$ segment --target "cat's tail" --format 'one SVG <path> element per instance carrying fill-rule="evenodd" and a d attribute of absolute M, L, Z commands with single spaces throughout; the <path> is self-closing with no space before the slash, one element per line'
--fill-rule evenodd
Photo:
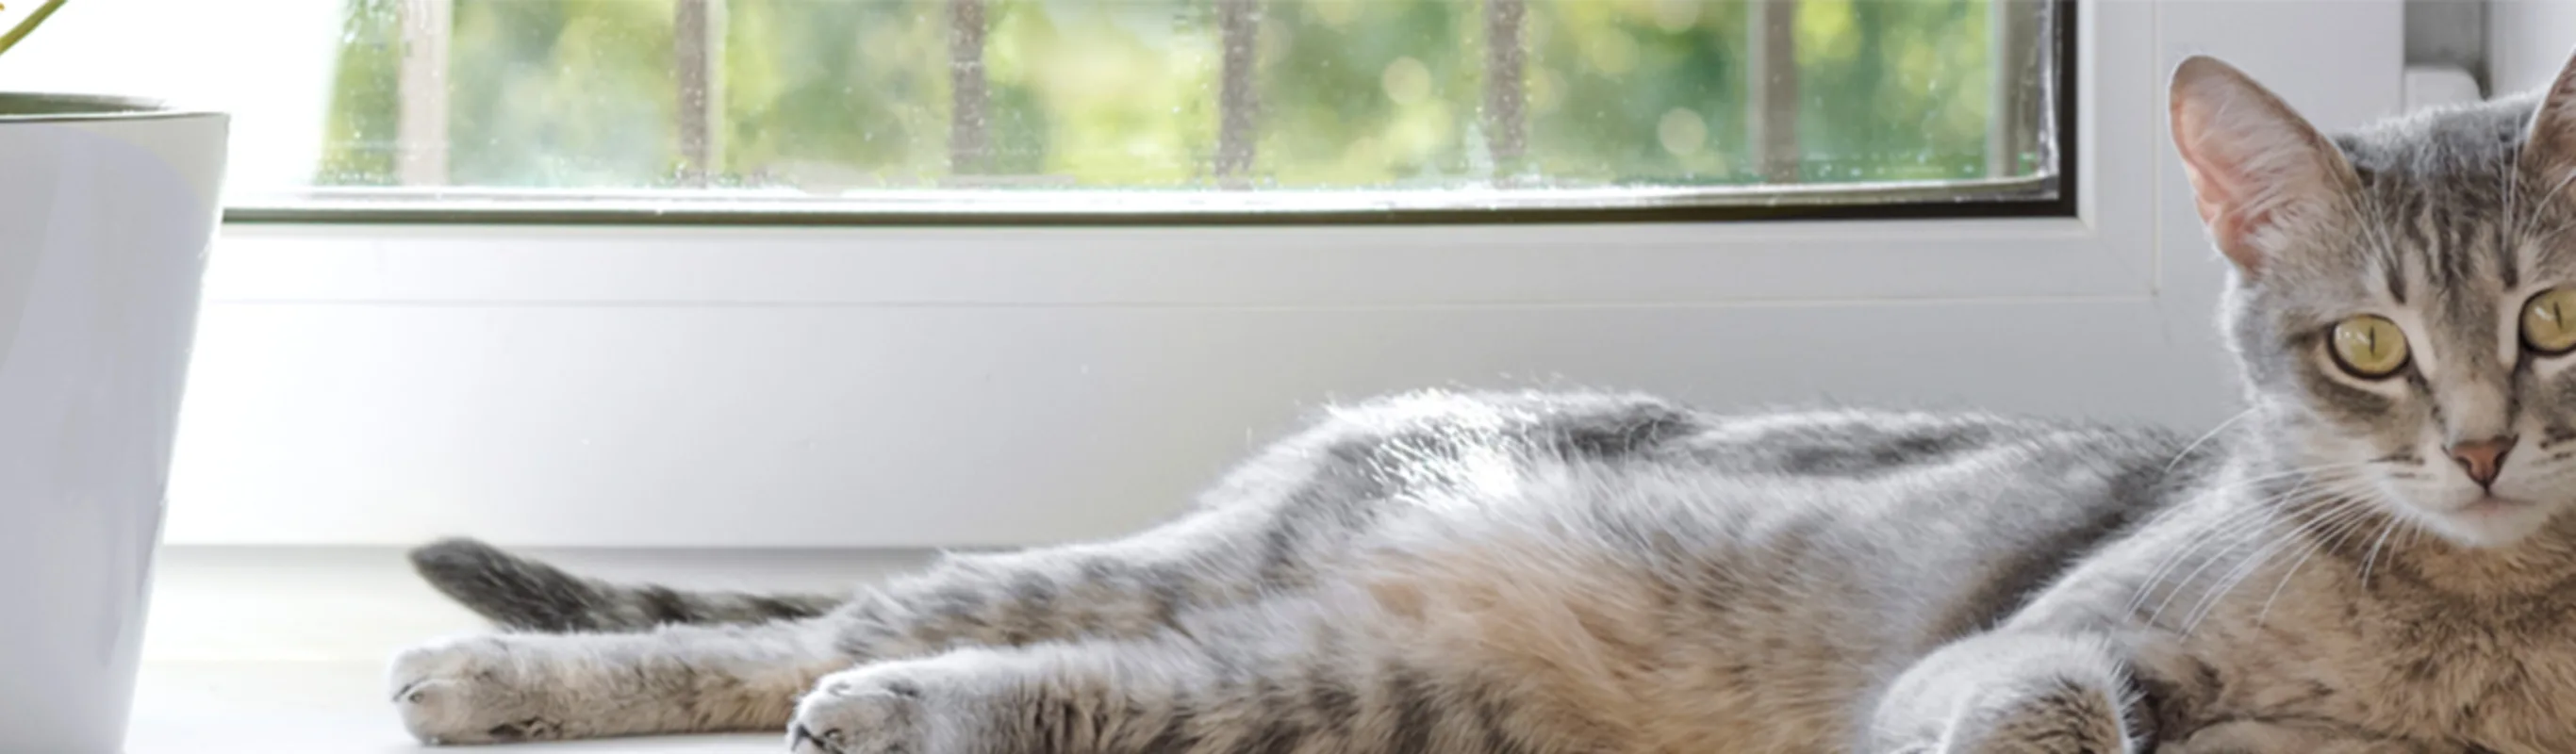
<path fill-rule="evenodd" d="M 842 604 L 844 597 L 791 594 L 766 595 L 729 591 L 684 591 L 658 585 L 622 584 L 577 575 L 469 538 L 449 538 L 415 548 L 408 556 L 416 572 L 437 590 L 505 629 L 546 632 L 601 632 L 640 631 L 667 624 L 750 624 L 820 615 Z"/>

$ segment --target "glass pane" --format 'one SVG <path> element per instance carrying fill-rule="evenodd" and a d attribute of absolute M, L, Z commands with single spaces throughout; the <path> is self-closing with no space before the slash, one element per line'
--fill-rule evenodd
<path fill-rule="evenodd" d="M 1257 74 L 1262 109 L 1260 151 L 1252 174 L 1270 185 L 1317 188 L 1388 186 L 1435 188 L 1493 182 L 1498 173 L 1481 119 L 1482 4 L 1442 0 L 1317 0 L 1269 6 Z"/>
<path fill-rule="evenodd" d="M 218 13 L 182 0 L 126 0 L 190 20 L 178 35 L 107 23 L 103 9 L 76 4 L 0 64 L 0 88 L 201 92 L 239 114 L 235 206 L 307 206 L 676 202 L 709 209 L 787 205 L 862 212 L 1025 201 L 1042 210 L 1401 208 L 2055 200 L 2055 4 L 2038 0 L 275 0 L 266 17 Z"/>
<path fill-rule="evenodd" d="M 713 108 L 717 140 L 708 150 L 719 184 L 739 186 L 790 186 L 818 192 L 868 184 L 923 185 L 947 173 L 950 88 L 946 35 L 949 7 L 939 0 L 858 3 L 809 0 L 738 0 L 722 4 L 722 28 L 706 32 L 707 38 L 720 40 L 720 90 Z"/>

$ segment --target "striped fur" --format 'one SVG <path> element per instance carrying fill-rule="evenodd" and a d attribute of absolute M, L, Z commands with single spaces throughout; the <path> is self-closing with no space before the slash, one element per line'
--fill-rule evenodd
<path fill-rule="evenodd" d="M 797 754 L 1502 754 L 2318 752 L 2357 754 L 2576 751 L 2576 564 L 2576 355 L 2534 353 L 2517 337 L 2519 307 L 2536 292 L 2576 284 L 2576 193 L 2576 73 L 2540 95 L 2411 116 L 2328 139 L 2235 69 L 2199 58 L 2176 70 L 2175 133 L 2215 240 L 2236 267 L 2222 315 L 2252 407 L 2197 442 L 2163 432 L 1984 416 L 1851 411 L 1718 415 L 1639 395 L 1419 392 L 1338 408 L 1244 462 L 1173 522 L 1121 539 L 947 559 L 926 571 L 832 599 L 696 593 L 595 581 L 460 539 L 424 547 L 414 560 L 439 589 L 519 633 L 449 639 L 404 652 L 393 662 L 393 699 L 410 732 L 428 742 L 460 743 L 736 730 L 778 730 Z M 2385 316 L 2407 335 L 2415 359 L 2387 378 L 2355 378 L 2328 357 L 2327 330 L 2354 314 Z M 2445 457 L 2448 444 L 2499 435 L 2523 442 L 2483 485 Z"/>

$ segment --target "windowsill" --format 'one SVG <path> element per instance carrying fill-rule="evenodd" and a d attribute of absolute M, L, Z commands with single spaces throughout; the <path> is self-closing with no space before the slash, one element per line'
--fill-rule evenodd
<path fill-rule="evenodd" d="M 208 754 L 213 751 L 276 754 L 355 754 L 426 751 L 407 736 L 384 697 L 384 665 L 400 648 L 443 636 L 487 630 L 479 619 L 439 596 L 410 573 L 396 548 L 293 548 L 169 547 L 161 554 L 126 754 Z M 877 551 L 731 553 L 627 550 L 545 554 L 586 573 L 678 583 L 781 589 L 847 589 L 922 560 L 919 554 Z M 578 742 L 507 747 L 509 752 L 776 752 L 780 737 L 763 733 Z"/>

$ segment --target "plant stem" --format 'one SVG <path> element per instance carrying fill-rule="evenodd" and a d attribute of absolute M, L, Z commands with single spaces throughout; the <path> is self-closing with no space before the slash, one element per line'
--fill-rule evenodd
<path fill-rule="evenodd" d="M 0 33 L 0 53 L 5 53 L 16 44 L 49 18 L 56 11 L 69 0 L 47 0 L 17 25 L 4 33 Z"/>

